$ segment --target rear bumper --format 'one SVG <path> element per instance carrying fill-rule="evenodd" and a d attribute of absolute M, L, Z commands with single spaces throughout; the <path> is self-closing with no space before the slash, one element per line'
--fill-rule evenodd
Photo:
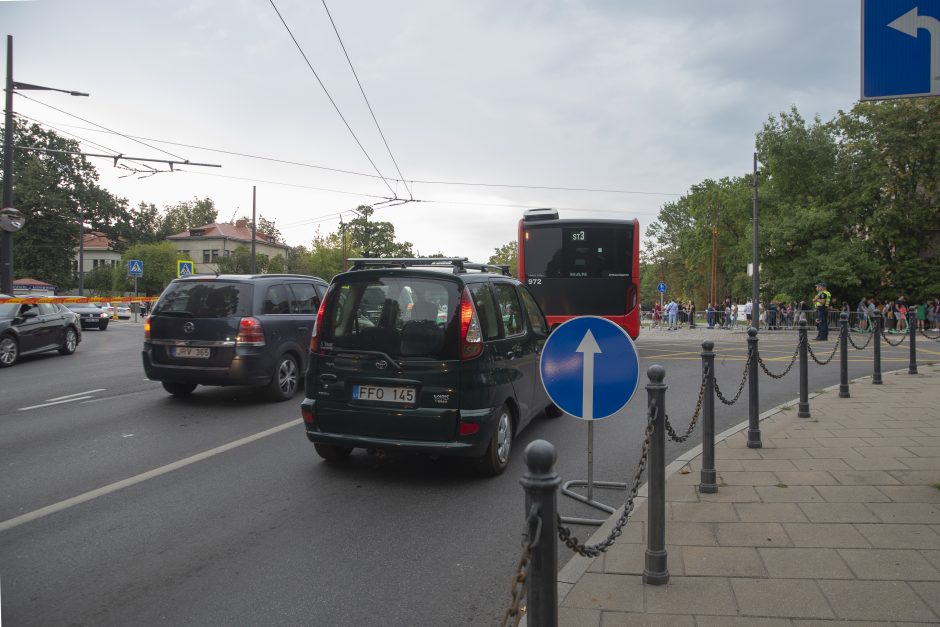
<path fill-rule="evenodd" d="M 460 410 L 458 423 L 477 423 L 480 429 L 475 433 L 467 436 L 458 436 L 455 430 L 452 440 L 434 441 L 385 437 L 374 437 L 358 434 L 348 434 L 324 431 L 320 429 L 319 422 L 316 418 L 316 399 L 305 398 L 301 404 L 302 413 L 306 415 L 312 414 L 314 418 L 312 423 L 305 418 L 304 423 L 307 437 L 311 442 L 358 448 L 372 449 L 453 456 L 474 457 L 482 456 L 485 452 L 496 426 L 496 413 L 499 408 L 488 408 L 480 410 Z M 388 420 L 394 420 L 394 416 L 389 415 Z"/>
<path fill-rule="evenodd" d="M 227 366 L 209 366 L 196 364 L 190 365 L 164 364 L 154 362 L 150 345 L 146 344 L 142 353 L 143 365 L 147 378 L 152 380 L 191 383 L 202 385 L 264 385 L 272 379 L 274 364 L 267 354 L 259 352 L 239 352 Z"/>

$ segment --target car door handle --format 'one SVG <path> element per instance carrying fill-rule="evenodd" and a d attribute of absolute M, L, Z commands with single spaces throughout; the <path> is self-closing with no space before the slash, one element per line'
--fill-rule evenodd
<path fill-rule="evenodd" d="M 333 374 L 321 374 L 320 376 L 320 380 L 326 382 L 335 382 L 337 379 L 337 375 Z"/>

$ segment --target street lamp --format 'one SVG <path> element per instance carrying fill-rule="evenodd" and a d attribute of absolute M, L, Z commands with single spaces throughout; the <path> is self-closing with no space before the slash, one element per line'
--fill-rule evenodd
<path fill-rule="evenodd" d="M 56 91 L 75 96 L 89 96 L 85 93 L 13 81 L 13 36 L 7 35 L 7 59 L 4 140 L 3 145 L 3 182 L 2 209 L 4 213 L 9 210 L 16 211 L 12 206 L 13 185 L 13 90 L 35 90 Z M 0 234 L 0 293 L 12 293 L 13 271 L 13 231 L 4 228 Z M 25 219 L 17 221 L 21 227 Z"/>
<path fill-rule="evenodd" d="M 756 152 L 753 153 L 753 214 L 752 218 L 753 228 L 752 276 L 752 324 L 756 329 L 760 328 L 759 314 L 760 310 L 760 303 L 759 256 L 758 211 L 758 156 Z"/>

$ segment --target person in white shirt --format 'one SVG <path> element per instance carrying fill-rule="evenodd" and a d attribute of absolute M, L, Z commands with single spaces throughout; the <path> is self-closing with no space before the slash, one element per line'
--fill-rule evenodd
<path fill-rule="evenodd" d="M 746 317 L 748 327 L 751 327 L 752 313 L 753 307 L 752 303 L 749 299 L 745 304 L 744 307 L 745 319 Z"/>

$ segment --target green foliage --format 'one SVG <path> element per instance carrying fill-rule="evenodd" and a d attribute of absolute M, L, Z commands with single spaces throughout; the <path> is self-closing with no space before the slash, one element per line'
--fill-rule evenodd
<path fill-rule="evenodd" d="M 98 172 L 80 155 L 47 153 L 18 149 L 14 151 L 13 171 L 14 175 L 13 206 L 24 213 L 26 220 L 25 227 L 14 236 L 14 278 L 30 277 L 50 282 L 62 290 L 73 287 L 75 278 L 72 273 L 73 249 L 78 246 L 81 215 L 86 224 L 111 236 L 115 236 L 115 226 L 126 219 L 126 201 L 114 197 L 96 184 Z M 76 152 L 80 149 L 77 142 L 60 137 L 55 133 L 18 120 L 14 129 L 14 143 L 19 146 L 29 146 L 51 150 Z"/>
<path fill-rule="evenodd" d="M 389 222 L 370 220 L 375 211 L 371 206 L 361 205 L 355 210 L 359 215 L 340 229 L 346 233 L 349 247 L 361 251 L 364 256 L 375 257 L 414 257 L 413 245 L 409 242 L 396 242 L 395 237 L 395 227 Z M 355 256 L 349 253 L 349 257 Z"/>
<path fill-rule="evenodd" d="M 282 234 L 276 226 L 275 222 L 268 220 L 262 216 L 259 216 L 257 230 L 257 232 L 267 235 L 277 242 L 281 242 L 283 238 Z M 244 220 L 248 229 L 251 229 L 253 224 L 250 218 L 244 215 L 240 220 Z"/>
<path fill-rule="evenodd" d="M 510 271 L 513 276 L 518 276 L 518 240 L 514 240 L 494 249 L 494 253 L 490 256 L 487 262 L 491 264 L 508 265 Z"/>
<path fill-rule="evenodd" d="M 178 252 L 174 245 L 168 242 L 164 242 L 156 244 L 138 244 L 130 247 L 122 254 L 122 266 L 116 269 L 113 288 L 117 292 L 125 292 L 133 290 L 134 280 L 125 276 L 128 261 L 139 258 L 143 263 L 144 276 L 138 279 L 138 291 L 143 295 L 159 295 L 168 283 L 177 277 L 177 266 Z"/>
<path fill-rule="evenodd" d="M 165 234 L 170 235 L 186 231 L 192 228 L 217 222 L 218 212 L 213 201 L 209 198 L 200 199 L 195 198 L 191 201 L 178 203 L 167 208 L 163 218 L 162 229 Z"/>
<path fill-rule="evenodd" d="M 220 257 L 217 262 L 217 267 L 220 274 L 249 274 L 251 271 L 251 250 L 249 246 L 243 244 L 238 246 L 227 256 Z M 270 268 L 271 258 L 267 255 L 256 252 L 255 261 L 255 272 L 261 274 L 273 272 Z M 284 265 L 281 260 L 278 272 L 283 271 Z"/>
<path fill-rule="evenodd" d="M 940 292 L 940 181 L 940 99 L 917 99 L 858 104 L 829 122 L 805 120 L 795 108 L 768 119 L 756 139 L 762 166 L 759 179 L 759 212 L 762 301 L 775 296 L 809 301 L 816 280 L 825 279 L 836 300 L 854 302 L 862 297 L 895 298 L 902 293 L 918 301 Z M 678 200 L 663 205 L 657 222 L 648 227 L 640 294 L 645 305 L 658 298 L 652 291 L 661 279 L 670 285 L 670 296 L 705 302 L 711 277 L 712 233 L 718 231 L 718 300 L 728 296 L 741 301 L 750 296 L 751 282 L 745 271 L 751 257 L 752 175 L 704 181 Z"/>
<path fill-rule="evenodd" d="M 98 296 L 109 294 L 112 291 L 116 276 L 121 268 L 104 265 L 100 265 L 86 273 L 84 278 L 83 285 L 85 289 L 90 291 L 91 295 Z"/>

